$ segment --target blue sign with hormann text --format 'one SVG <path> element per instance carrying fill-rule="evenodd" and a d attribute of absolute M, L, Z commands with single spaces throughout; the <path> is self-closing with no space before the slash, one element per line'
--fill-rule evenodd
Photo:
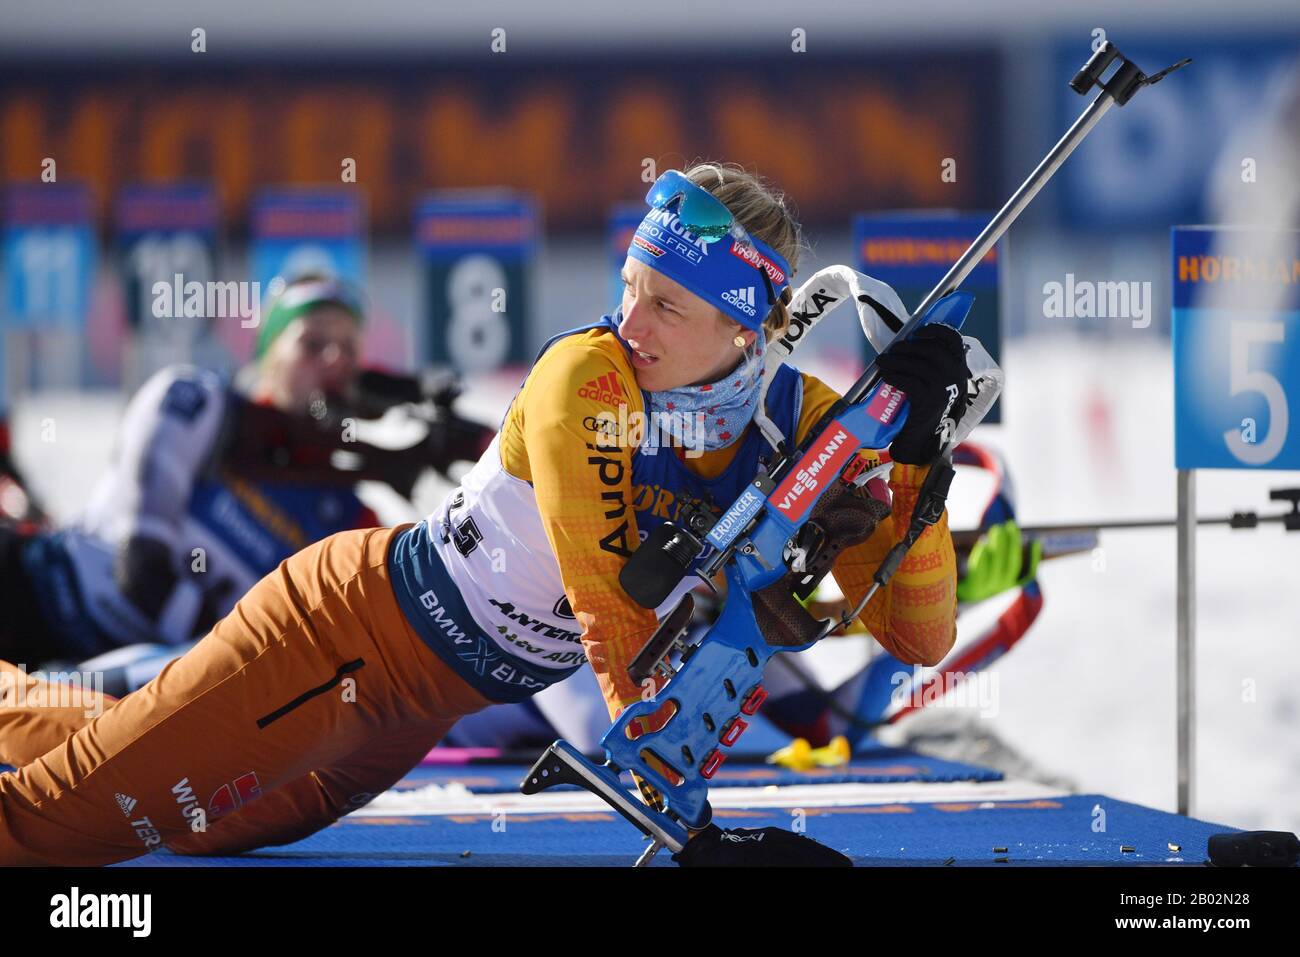
<path fill-rule="evenodd" d="M 1211 227 L 1177 227 L 1172 230 L 1175 466 L 1180 469 L 1209 468 L 1300 469 L 1300 430 L 1293 427 L 1300 413 L 1300 231 Z"/>

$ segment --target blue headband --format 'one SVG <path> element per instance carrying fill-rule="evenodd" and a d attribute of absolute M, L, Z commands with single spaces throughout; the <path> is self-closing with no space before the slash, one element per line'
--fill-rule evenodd
<path fill-rule="evenodd" d="M 680 223 L 676 212 L 667 207 L 650 209 L 638 227 L 629 246 L 628 254 L 682 285 L 746 328 L 758 332 L 774 303 L 768 303 L 767 276 L 777 300 L 789 285 L 789 267 L 783 258 L 765 243 L 751 237 L 752 246 L 748 246 L 729 235 L 710 243 L 702 241 Z"/>

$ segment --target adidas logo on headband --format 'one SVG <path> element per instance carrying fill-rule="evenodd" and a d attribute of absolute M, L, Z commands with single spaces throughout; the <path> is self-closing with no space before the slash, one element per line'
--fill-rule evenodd
<path fill-rule="evenodd" d="M 753 317 L 756 313 L 755 300 L 755 291 L 754 286 L 730 290 L 722 294 L 722 300 L 736 306 L 748 315 Z"/>

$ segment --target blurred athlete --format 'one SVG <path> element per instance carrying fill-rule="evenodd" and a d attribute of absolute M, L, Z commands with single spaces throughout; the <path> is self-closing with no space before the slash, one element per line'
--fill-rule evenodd
<path fill-rule="evenodd" d="M 383 478 L 406 492 L 420 470 L 454 452 L 473 461 L 491 435 L 481 431 L 454 449 L 427 441 L 406 456 L 340 440 L 339 411 L 358 408 L 359 385 L 376 375 L 362 372 L 358 365 L 363 309 L 353 292 L 340 281 L 311 275 L 290 284 L 272 305 L 260 327 L 248 389 L 242 393 L 213 372 L 189 366 L 170 366 L 153 375 L 128 403 L 109 472 L 91 487 L 84 511 L 70 527 L 42 533 L 34 524 L 9 524 L 0 533 L 4 554 L 4 600 L 10 612 L 0 626 L 0 657 L 34 666 L 52 659 L 76 661 L 136 643 L 155 643 L 153 674 L 172 656 L 169 650 L 202 636 L 255 582 L 296 551 L 339 530 L 377 526 L 377 517 L 355 494 L 357 477 Z M 388 470 L 364 475 L 332 469 L 328 456 L 335 446 L 383 460 Z M 445 430 L 430 429 L 431 438 L 446 440 Z M 381 384 L 400 383 L 397 378 L 380 376 Z"/>

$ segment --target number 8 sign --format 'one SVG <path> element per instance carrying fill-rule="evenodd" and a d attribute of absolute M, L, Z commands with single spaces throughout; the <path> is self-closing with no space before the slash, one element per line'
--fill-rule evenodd
<path fill-rule="evenodd" d="M 537 204 L 531 195 L 500 190 L 479 191 L 451 190 L 429 193 L 416 208 L 416 241 L 424 261 L 425 311 L 423 357 L 426 362 L 449 363 L 461 373 L 489 372 L 507 363 L 522 363 L 529 358 L 527 338 L 532 321 L 531 304 L 532 267 L 537 253 L 540 225 Z"/>
<path fill-rule="evenodd" d="M 1175 435 L 1175 464 L 1178 469 L 1221 468 L 1300 469 L 1300 435 L 1290 428 L 1300 408 L 1300 232 L 1213 227 L 1180 227 L 1173 229 L 1173 335 Z"/>

